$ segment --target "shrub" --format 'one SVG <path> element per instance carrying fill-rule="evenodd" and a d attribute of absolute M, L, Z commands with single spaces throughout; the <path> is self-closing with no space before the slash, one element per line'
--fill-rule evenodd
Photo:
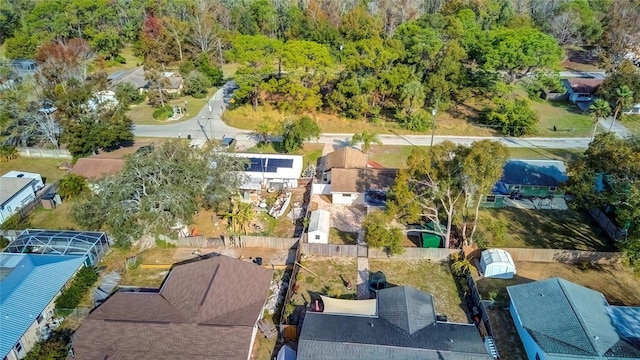
<path fill-rule="evenodd" d="M 179 72 L 180 72 L 182 76 L 185 76 L 195 69 L 195 65 L 194 65 L 193 61 L 188 60 L 183 62 L 179 65 Z"/>
<path fill-rule="evenodd" d="M 135 88 L 132 84 L 128 83 L 119 83 L 115 89 L 115 96 L 119 103 L 126 107 L 131 104 L 138 104 L 144 100 L 145 96 L 144 94 L 141 94 L 139 90 Z"/>
<path fill-rule="evenodd" d="M 196 98 L 204 98 L 207 94 L 208 88 L 212 87 L 211 86 L 211 82 L 208 77 L 199 71 L 193 69 L 184 79 L 184 92 L 186 95 L 190 95 Z"/>
<path fill-rule="evenodd" d="M 402 127 L 409 130 L 416 131 L 425 131 L 432 128 L 432 117 L 431 113 L 423 109 L 419 109 L 410 115 L 405 115 L 400 113 L 396 115 Z"/>
<path fill-rule="evenodd" d="M 0 226 L 0 230 L 23 230 L 31 227 L 30 221 L 22 216 L 20 212 L 17 212 L 5 220 Z"/>
<path fill-rule="evenodd" d="M 19 157 L 18 149 L 14 146 L 4 145 L 0 145 L 0 162 L 7 162 L 11 160 L 15 159 Z"/>
<path fill-rule="evenodd" d="M 494 128 L 503 135 L 515 136 L 519 136 L 531 134 L 535 132 L 536 125 L 538 121 L 537 114 L 530 108 L 527 99 L 506 100 L 501 98 L 494 99 L 496 106 L 492 108 L 486 108 L 481 117 L 481 122 Z"/>
<path fill-rule="evenodd" d="M 153 118 L 157 120 L 165 120 L 170 117 L 173 116 L 173 107 L 170 105 L 166 105 L 163 107 L 157 108 L 153 113 Z"/>
<path fill-rule="evenodd" d="M 98 279 L 98 275 L 95 269 L 91 267 L 84 267 L 79 270 L 69 287 L 62 291 L 61 295 L 55 300 L 55 306 L 56 310 L 70 310 L 76 308 L 80 303 L 85 294 L 93 285 Z"/>

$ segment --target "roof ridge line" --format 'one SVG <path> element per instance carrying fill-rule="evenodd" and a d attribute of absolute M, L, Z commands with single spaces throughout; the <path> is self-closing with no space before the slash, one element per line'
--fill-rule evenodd
<path fill-rule="evenodd" d="M 564 296 L 569 304 L 580 325 L 581 329 L 587 338 L 588 341 L 594 352 L 599 355 L 598 349 L 593 341 L 593 337 L 588 330 L 586 324 L 583 319 L 581 314 L 578 312 L 576 307 L 570 296 L 569 297 L 567 293 L 567 289 L 564 283 L 565 280 L 561 278 L 556 279 L 562 291 Z M 559 339 L 559 341 L 564 343 L 565 342 Z"/>

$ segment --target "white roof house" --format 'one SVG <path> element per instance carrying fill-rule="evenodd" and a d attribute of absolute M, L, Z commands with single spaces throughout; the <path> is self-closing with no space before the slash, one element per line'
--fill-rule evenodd
<path fill-rule="evenodd" d="M 248 178 L 242 187 L 245 190 L 258 190 L 262 188 L 275 189 L 279 190 L 289 188 L 294 188 L 298 186 L 298 179 L 300 178 L 303 168 L 303 156 L 299 155 L 265 154 L 237 153 L 234 155 L 240 157 L 247 159 L 244 173 Z"/>
<path fill-rule="evenodd" d="M 480 264 L 482 273 L 483 273 L 484 277 L 494 278 L 511 279 L 516 273 L 516 269 L 515 264 L 511 256 L 507 251 L 500 249 L 487 249 L 481 253 L 481 260 Z"/>
<path fill-rule="evenodd" d="M 308 231 L 308 243 L 320 243 L 327 244 L 330 230 L 330 213 L 325 210 L 316 210 L 311 213 Z"/>
<path fill-rule="evenodd" d="M 0 177 L 0 223 L 4 222 L 7 218 L 14 214 L 18 209 L 35 199 L 36 192 L 45 186 L 40 174 L 17 171 L 11 171 Z"/>

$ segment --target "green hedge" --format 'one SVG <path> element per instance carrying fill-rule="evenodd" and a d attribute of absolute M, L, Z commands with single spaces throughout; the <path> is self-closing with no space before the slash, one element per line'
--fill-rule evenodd
<path fill-rule="evenodd" d="M 69 287 L 63 291 L 59 297 L 55 301 L 55 306 L 56 310 L 68 310 L 76 308 L 80 303 L 85 294 L 95 283 L 98 279 L 98 275 L 95 269 L 91 267 L 83 267 L 77 274 Z"/>

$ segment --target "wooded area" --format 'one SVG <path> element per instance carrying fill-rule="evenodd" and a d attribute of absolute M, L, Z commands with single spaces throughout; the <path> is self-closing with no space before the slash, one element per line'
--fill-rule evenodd
<path fill-rule="evenodd" d="M 239 64 L 234 78 L 239 86 L 234 95 L 235 105 L 269 106 L 291 113 L 323 111 L 354 119 L 395 121 L 408 130 L 425 131 L 432 127 L 432 111 L 445 111 L 474 98 L 486 108 L 478 120 L 502 134 L 518 136 L 535 133 L 536 115 L 529 107 L 527 100 L 515 91 L 514 84 L 521 83 L 533 94 L 560 86 L 557 71 L 564 54 L 561 46 L 600 47 L 604 67 L 613 72 L 627 64 L 623 58 L 637 39 L 640 11 L 636 0 L 563 1 L 487 0 L 319 1 L 257 0 L 248 2 L 209 0 L 96 0 L 20 0 L 0 4 L 0 40 L 9 59 L 35 59 L 40 68 L 33 82 L 22 82 L 0 93 L 0 130 L 4 144 L 17 146 L 66 144 L 74 156 L 83 156 L 131 140 L 131 120 L 124 114 L 129 104 L 145 100 L 159 108 L 157 116 L 166 116 L 166 78 L 161 75 L 167 69 L 178 69 L 185 80 L 184 95 L 205 96 L 207 88 L 223 81 L 219 66 L 230 61 Z M 148 91 L 144 95 L 125 85 L 116 89 L 117 106 L 87 106 L 96 93 L 106 90 L 109 68 L 126 60 L 120 53 L 129 46 L 145 68 Z M 615 97 L 613 91 L 633 75 L 618 76 L 608 87 L 609 98 Z M 0 72 L 1 81 L 12 77 L 12 68 L 5 63 Z"/>

